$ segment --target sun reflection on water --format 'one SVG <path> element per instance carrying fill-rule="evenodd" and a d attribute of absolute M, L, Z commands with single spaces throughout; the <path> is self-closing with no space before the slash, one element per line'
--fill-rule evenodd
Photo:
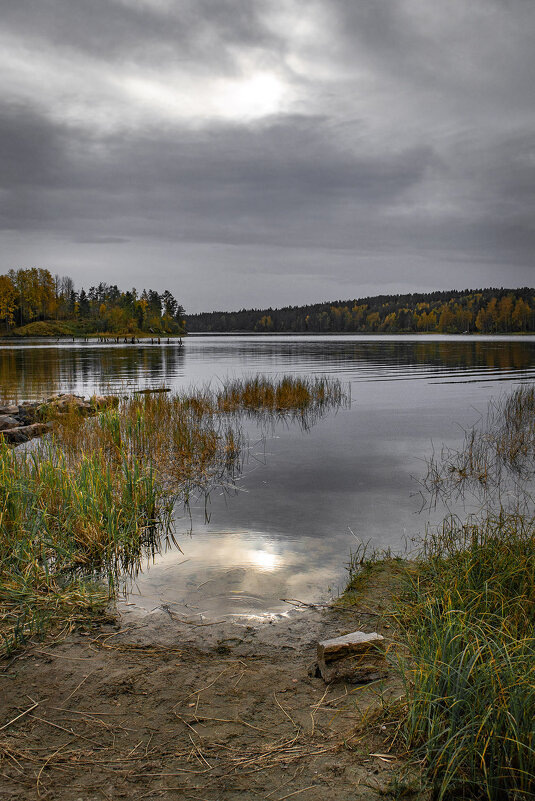
<path fill-rule="evenodd" d="M 248 555 L 250 563 L 256 567 L 261 571 L 266 572 L 275 570 L 281 566 L 281 559 L 277 554 L 263 550 L 251 550 Z"/>

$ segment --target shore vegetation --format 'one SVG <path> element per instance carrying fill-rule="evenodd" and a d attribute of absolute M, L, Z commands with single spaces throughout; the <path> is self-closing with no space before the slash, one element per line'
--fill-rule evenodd
<path fill-rule="evenodd" d="M 410 560 L 393 559 L 391 555 L 367 555 L 363 549 L 352 556 L 350 589 L 353 593 L 380 574 L 399 588 L 390 614 L 398 632 L 401 673 L 405 684 L 405 708 L 398 721 L 398 750 L 403 741 L 405 762 L 418 766 L 434 801 L 459 799 L 519 801 L 535 797 L 535 510 L 533 499 L 535 468 L 535 387 L 526 385 L 490 404 L 487 416 L 465 434 L 464 445 L 457 450 L 447 449 L 430 459 L 424 485 L 431 505 L 443 500 L 449 508 L 455 503 L 456 512 L 450 511 L 439 528 L 427 531 L 420 551 Z M 464 503 L 473 511 L 463 517 L 458 510 Z"/>
<path fill-rule="evenodd" d="M 118 594 L 124 574 L 131 573 L 173 539 L 174 511 L 188 504 L 191 498 L 209 494 L 214 487 L 232 487 L 248 451 L 242 422 L 244 411 L 262 423 L 280 416 L 297 415 L 305 429 L 321 415 L 339 407 L 347 398 L 338 381 L 284 377 L 277 379 L 257 378 L 180 393 L 135 394 L 89 418 L 81 416 L 77 408 L 50 414 L 54 423 L 53 434 L 25 450 L 9 448 L 0 437 L 0 653 L 9 653 L 30 636 L 62 621 L 68 626 L 80 616 L 102 612 L 109 600 Z"/>

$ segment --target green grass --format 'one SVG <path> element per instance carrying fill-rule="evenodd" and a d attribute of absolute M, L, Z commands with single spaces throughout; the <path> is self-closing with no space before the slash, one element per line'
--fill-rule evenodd
<path fill-rule="evenodd" d="M 527 385 L 491 405 L 486 419 L 466 433 L 464 445 L 459 451 L 446 451 L 440 460 L 431 460 L 427 488 L 433 498 L 476 496 L 482 508 L 478 516 L 463 521 L 454 516 L 447 517 L 439 530 L 427 533 L 420 556 L 406 567 L 405 590 L 397 601 L 397 621 L 408 653 L 402 664 L 407 696 L 406 743 L 415 758 L 421 760 L 435 799 L 487 799 L 491 801 L 518 801 L 535 797 L 535 510 L 533 500 L 533 480 L 535 464 L 535 389 Z"/>
<path fill-rule="evenodd" d="M 151 464 L 142 464 L 138 458 L 124 458 L 118 463 L 109 460 L 104 451 L 82 452 L 74 459 L 55 443 L 41 443 L 34 453 L 18 453 L 0 440 L 0 651 L 8 652 L 35 631 L 43 630 L 51 619 L 66 619 L 83 610 L 89 612 L 101 609 L 113 592 L 119 573 L 137 564 L 144 548 L 153 546 L 157 534 L 170 526 L 170 508 L 162 488 L 155 479 Z M 106 578 L 106 584 L 96 580 Z"/>
<path fill-rule="evenodd" d="M 462 527 L 453 519 L 444 526 L 443 540 L 436 536 L 431 547 L 409 574 L 408 590 L 397 606 L 400 624 L 405 633 L 410 655 L 404 665 L 408 704 L 406 731 L 407 744 L 423 758 L 436 798 L 526 799 L 535 797 L 535 527 L 523 517 L 503 514 Z"/>
<path fill-rule="evenodd" d="M 64 321 L 57 321 L 50 320 L 46 321 L 36 321 L 14 329 L 10 332 L 10 336 L 19 337 L 53 337 L 76 336 L 78 328 L 75 323 Z"/>

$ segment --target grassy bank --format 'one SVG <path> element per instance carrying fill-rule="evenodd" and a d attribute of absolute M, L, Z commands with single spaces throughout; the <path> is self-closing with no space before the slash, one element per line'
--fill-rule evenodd
<path fill-rule="evenodd" d="M 2 336 L 12 338 L 46 337 L 53 338 L 70 337 L 83 338 L 88 337 L 93 338 L 102 337 L 112 339 L 121 339 L 126 338 L 130 340 L 132 337 L 145 339 L 157 337 L 166 338 L 179 338 L 185 335 L 184 331 L 170 333 L 160 330 L 152 334 L 132 325 L 128 329 L 111 331 L 103 329 L 99 321 L 94 322 L 90 320 L 72 321 L 64 321 L 46 320 L 44 321 L 36 321 L 3 332 Z"/>
<path fill-rule="evenodd" d="M 104 409 L 88 420 L 74 408 L 56 416 L 53 436 L 26 453 L 9 448 L 0 437 L 0 653 L 8 653 L 31 635 L 63 620 L 66 625 L 81 616 L 101 612 L 120 587 L 121 575 L 137 570 L 144 558 L 157 551 L 173 531 L 173 509 L 200 494 L 208 494 L 213 487 L 231 485 L 240 470 L 247 449 L 240 417 L 245 411 L 263 421 L 295 413 L 306 427 L 320 415 L 342 404 L 345 398 L 338 381 L 289 379 L 271 380 L 261 378 L 249 381 L 235 381 L 216 390 L 208 388 L 181 394 L 136 395 L 121 401 L 118 407 Z"/>
<path fill-rule="evenodd" d="M 477 499 L 480 509 L 478 516 L 465 520 L 449 515 L 438 530 L 427 533 L 421 551 L 411 562 L 358 555 L 353 558 L 350 589 L 357 591 L 363 582 L 373 582 L 378 571 L 399 587 L 391 615 L 396 620 L 406 695 L 406 712 L 400 727 L 409 759 L 421 766 L 433 799 L 481 799 L 518 801 L 535 797 L 535 517 L 532 491 L 535 465 L 535 395 L 533 387 L 524 387 L 489 407 L 488 416 L 466 434 L 462 449 L 443 452 L 440 459 L 431 459 L 425 482 L 431 501 Z"/>
<path fill-rule="evenodd" d="M 408 710 L 405 731 L 407 746 L 423 759 L 435 798 L 527 799 L 535 796 L 535 640 L 533 635 L 535 619 L 535 529 L 532 521 L 518 515 L 502 513 L 464 526 L 451 519 L 408 573 L 407 589 L 398 602 L 397 615 L 410 655 L 404 663 Z"/>

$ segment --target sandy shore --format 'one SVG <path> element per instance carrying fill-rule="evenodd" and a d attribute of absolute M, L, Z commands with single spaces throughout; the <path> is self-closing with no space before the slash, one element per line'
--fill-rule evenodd
<path fill-rule="evenodd" d="M 105 799 L 268 799 L 272 801 L 294 798 L 337 801 L 384 798 L 390 783 L 401 764 L 392 739 L 396 724 L 392 714 L 403 688 L 394 668 L 386 680 L 358 686 L 338 682 L 328 685 L 312 675 L 317 640 L 359 629 L 383 633 L 388 638 L 392 631 L 382 613 L 387 602 L 384 589 L 374 592 L 372 587 L 360 608 L 292 608 L 288 614 L 254 626 L 216 621 L 203 625 L 186 624 L 167 609 L 159 609 L 142 619 L 119 619 L 33 643 L 4 666 L 1 674 L 0 729 L 2 797 L 12 801 L 33 798 L 67 801 L 95 801 Z"/>

